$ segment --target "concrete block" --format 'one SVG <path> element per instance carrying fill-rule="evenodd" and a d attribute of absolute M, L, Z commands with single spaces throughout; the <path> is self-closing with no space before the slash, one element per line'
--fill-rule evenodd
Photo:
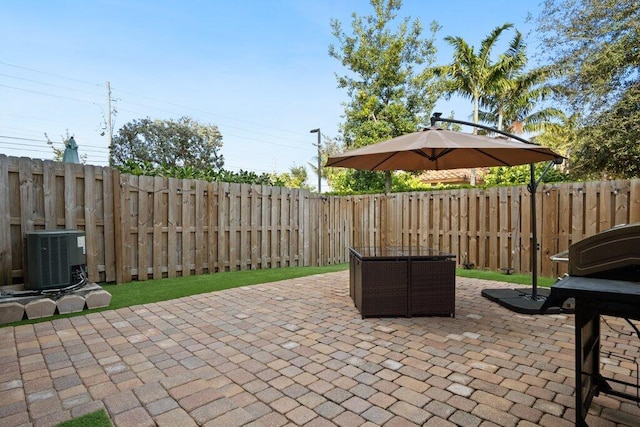
<path fill-rule="evenodd" d="M 23 319 L 24 313 L 24 305 L 16 302 L 9 302 L 0 304 L 0 324 L 4 324 L 19 321 Z"/>
<path fill-rule="evenodd" d="M 27 303 L 24 307 L 28 319 L 33 319 L 52 316 L 55 312 L 57 306 L 55 301 L 54 301 L 49 298 L 41 298 Z"/>
<path fill-rule="evenodd" d="M 111 299 L 111 294 L 104 290 L 95 290 L 97 291 L 92 291 L 85 295 L 87 309 L 90 309 L 109 306 Z"/>
<path fill-rule="evenodd" d="M 63 314 L 77 312 L 84 310 L 85 304 L 85 298 L 79 295 L 75 295 L 66 295 L 57 300 L 57 305 L 58 313 Z"/>

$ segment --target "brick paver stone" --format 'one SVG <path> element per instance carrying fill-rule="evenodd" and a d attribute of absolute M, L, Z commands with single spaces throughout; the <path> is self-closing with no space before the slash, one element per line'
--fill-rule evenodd
<path fill-rule="evenodd" d="M 198 425 L 195 422 L 187 412 L 180 408 L 175 409 L 157 416 L 154 419 L 158 427 L 178 427 L 176 426 L 185 427 L 194 427 Z"/>
<path fill-rule="evenodd" d="M 174 300 L 0 329 L 0 425 L 10 427 L 19 425 L 50 426 L 104 407 L 116 427 L 141 426 L 276 426 L 343 427 L 448 426 L 562 427 L 574 424 L 574 315 L 517 315 L 480 296 L 482 288 L 513 288 L 511 284 L 456 278 L 456 317 L 362 318 L 349 295 L 349 271 L 343 271 L 192 296 Z M 609 395 L 596 396 L 587 420 L 590 425 L 618 427 L 640 426 L 640 410 L 632 403 Z M 619 318 L 606 320 L 613 326 L 602 330 L 602 347 L 634 356 L 639 345 L 628 324 Z M 609 373 L 621 377 L 633 376 L 633 368 L 613 358 L 602 358 Z M 54 300 L 31 305 L 27 316 L 34 317 L 55 306 Z M 99 293 L 86 295 L 86 304 L 109 304 L 110 295 Z"/>
<path fill-rule="evenodd" d="M 119 414 L 114 417 L 113 421 L 115 425 L 120 426 L 153 427 L 157 425 L 156 424 L 149 414 L 142 408 L 138 407 Z"/>

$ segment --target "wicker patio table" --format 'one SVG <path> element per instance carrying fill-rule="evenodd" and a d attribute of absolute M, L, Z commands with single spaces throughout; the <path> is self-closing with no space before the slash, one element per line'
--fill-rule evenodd
<path fill-rule="evenodd" d="M 350 247 L 350 294 L 362 317 L 423 316 L 455 316 L 455 255 L 447 253 L 430 247 Z"/>

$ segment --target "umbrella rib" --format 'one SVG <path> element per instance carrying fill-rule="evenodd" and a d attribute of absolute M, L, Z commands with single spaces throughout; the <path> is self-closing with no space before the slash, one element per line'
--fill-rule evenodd
<path fill-rule="evenodd" d="M 396 153 L 390 153 L 390 155 L 379 162 L 372 167 L 371 170 L 377 170 L 378 167 L 396 155 Z"/>
<path fill-rule="evenodd" d="M 509 163 L 506 162 L 501 159 L 486 152 L 481 149 L 474 149 L 478 152 L 490 158 L 495 160 L 505 166 L 510 166 Z"/>
<path fill-rule="evenodd" d="M 436 149 L 431 148 L 432 154 L 430 155 L 422 150 L 418 149 L 412 150 L 414 153 L 426 158 L 431 161 L 436 161 L 443 156 L 454 150 L 450 149 L 447 149 L 443 150 L 440 154 L 436 155 Z"/>

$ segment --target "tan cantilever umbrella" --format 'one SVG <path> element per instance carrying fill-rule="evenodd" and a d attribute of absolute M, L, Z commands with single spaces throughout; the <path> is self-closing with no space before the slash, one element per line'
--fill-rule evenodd
<path fill-rule="evenodd" d="M 369 170 L 403 170 L 407 171 L 428 170 L 440 170 L 497 166 L 512 166 L 552 160 L 562 157 L 548 148 L 533 144 L 481 135 L 477 135 L 447 130 L 432 126 L 423 130 L 404 135 L 388 140 L 329 157 L 326 166 L 351 168 Z"/>
<path fill-rule="evenodd" d="M 476 124 L 448 119 L 441 119 L 437 113 L 431 121 L 445 121 L 479 127 L 511 137 L 516 140 L 446 130 L 433 125 L 425 129 L 388 140 L 329 157 L 326 166 L 380 171 L 385 170 L 404 170 L 408 171 L 427 170 L 440 170 L 497 166 L 513 166 L 525 164 L 531 164 L 531 180 L 529 187 L 531 194 L 532 241 L 533 250 L 531 254 L 533 267 L 531 295 L 524 295 L 519 291 L 509 292 L 485 290 L 483 295 L 515 311 L 531 314 L 539 312 L 542 302 L 537 293 L 537 240 L 535 194 L 538 183 L 542 177 L 535 181 L 533 163 L 549 161 L 545 174 L 553 163 L 562 163 L 563 157 L 549 149 L 529 142 L 517 136 Z"/>

